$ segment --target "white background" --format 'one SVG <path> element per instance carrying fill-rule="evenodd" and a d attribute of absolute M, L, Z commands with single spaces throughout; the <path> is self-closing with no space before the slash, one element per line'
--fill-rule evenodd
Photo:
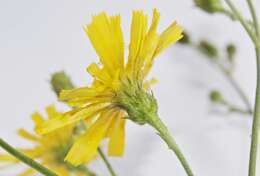
<path fill-rule="evenodd" d="M 238 48 L 237 67 L 234 75 L 253 102 L 255 87 L 255 62 L 253 46 L 241 26 L 222 15 L 208 15 L 195 8 L 191 0 L 182 1 L 178 0 L 144 1 L 130 0 L 126 1 L 54 0 L 37 1 L 33 0 L 26 0 L 20 1 L 16 0 L 0 0 L 0 80 L 1 84 L 0 93 L 1 100 L 0 105 L 0 136 L 7 140 L 10 144 L 21 147 L 31 145 L 15 135 L 16 129 L 22 127 L 32 129 L 32 123 L 29 115 L 36 110 L 43 112 L 45 106 L 53 103 L 58 104 L 55 96 L 50 89 L 48 81 L 51 73 L 64 69 L 71 77 L 76 85 L 87 85 L 91 79 L 85 71 L 85 66 L 98 59 L 81 26 L 90 22 L 92 15 L 104 10 L 110 14 L 121 13 L 126 44 L 129 40 L 129 29 L 132 9 L 142 9 L 151 16 L 153 7 L 157 7 L 161 13 L 160 30 L 166 27 L 172 20 L 176 20 L 191 33 L 195 41 L 201 38 L 209 39 L 214 42 L 222 49 L 230 41 L 235 42 Z M 216 88 L 220 90 L 235 103 L 242 106 L 243 104 L 223 76 L 207 62 L 206 58 L 192 49 L 174 45 L 158 57 L 151 75 L 156 75 L 160 82 L 152 88 L 158 100 L 160 114 L 181 147 L 185 155 L 192 166 L 196 176 L 243 176 L 247 175 L 250 138 L 251 118 L 235 114 L 226 116 L 212 113 L 212 106 L 207 98 L 209 90 Z M 138 126 L 129 121 L 127 125 L 126 152 L 124 158 L 111 159 L 114 166 L 120 176 L 149 176 L 166 175 L 185 176 L 183 169 L 176 158 L 154 132 L 151 128 L 144 126 Z M 96 161 L 90 166 L 102 175 L 109 176 L 102 162 Z M 6 170 L 0 170 L 0 176 L 14 176 L 19 169 L 10 168 Z M 248 16 L 245 0 L 235 0 L 244 13 Z M 258 166 L 258 176 L 260 175 L 260 160 Z M 256 4 L 260 7 L 259 0 Z M 62 109 L 62 105 L 57 105 Z"/>

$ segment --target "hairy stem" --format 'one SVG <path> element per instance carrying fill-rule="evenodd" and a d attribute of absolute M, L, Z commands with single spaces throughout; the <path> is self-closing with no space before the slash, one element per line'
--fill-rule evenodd
<path fill-rule="evenodd" d="M 40 173 L 46 176 L 59 176 L 47 168 L 30 158 L 20 152 L 11 146 L 2 139 L 0 137 L 0 146 L 10 154 L 19 160 L 26 164 L 32 168 L 36 170 Z"/>
<path fill-rule="evenodd" d="M 181 151 L 177 144 L 171 135 L 168 129 L 165 125 L 160 119 L 159 117 L 155 115 L 156 116 L 150 117 L 148 122 L 152 127 L 156 129 L 159 135 L 164 141 L 168 146 L 175 154 L 181 163 L 186 172 L 188 176 L 194 176 L 192 172 L 191 168 L 188 163 Z"/>

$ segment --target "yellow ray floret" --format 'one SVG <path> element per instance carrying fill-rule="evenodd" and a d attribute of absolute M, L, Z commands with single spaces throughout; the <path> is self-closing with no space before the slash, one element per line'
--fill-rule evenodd
<path fill-rule="evenodd" d="M 120 23 L 120 15 L 109 16 L 104 12 L 94 16 L 91 23 L 85 26 L 84 29 L 99 57 L 99 64 L 95 63 L 90 64 L 87 68 L 87 72 L 93 77 L 93 83 L 88 87 L 83 87 L 70 90 L 65 90 L 61 92 L 59 99 L 73 106 L 73 110 L 66 113 L 59 117 L 52 119 L 42 124 L 37 130 L 39 133 L 44 134 L 68 125 L 77 123 L 81 120 L 87 120 L 89 123 L 89 127 L 81 137 L 75 142 L 65 160 L 75 165 L 90 161 L 95 154 L 100 143 L 103 139 L 108 138 L 108 154 L 111 156 L 120 156 L 124 154 L 125 138 L 125 118 L 129 116 L 130 119 L 141 124 L 146 122 L 142 119 L 138 119 L 138 114 L 142 116 L 142 113 L 138 113 L 138 108 L 132 105 L 135 99 L 141 98 L 142 101 L 137 101 L 137 103 L 150 101 L 151 106 L 146 106 L 146 108 L 154 108 L 151 110 L 157 110 L 156 102 L 151 97 L 149 93 L 150 86 L 157 81 L 156 79 L 148 80 L 146 78 L 153 64 L 155 57 L 172 44 L 182 38 L 182 29 L 175 21 L 161 33 L 156 32 L 160 17 L 159 12 L 155 9 L 153 12 L 153 18 L 150 26 L 148 26 L 148 16 L 142 11 L 134 11 L 132 18 L 128 59 L 124 59 L 124 46 L 123 35 Z"/>
<path fill-rule="evenodd" d="M 40 162 L 44 165 L 52 170 L 60 176 L 80 175 L 83 172 L 77 171 L 71 171 L 70 165 L 63 161 L 69 148 L 70 148 L 73 141 L 75 137 L 74 132 L 75 125 L 68 125 L 64 131 L 54 131 L 43 136 L 40 136 L 34 133 L 31 133 L 24 129 L 18 129 L 18 135 L 27 140 L 33 142 L 33 147 L 29 149 L 17 149 L 29 157 L 34 159 Z M 62 114 L 61 112 L 57 112 L 54 106 L 47 106 L 46 111 L 49 119 L 55 119 L 60 118 Z M 35 129 L 44 124 L 47 119 L 44 119 L 42 115 L 36 112 L 32 114 L 32 119 L 35 125 Z M 4 163 L 15 164 L 19 163 L 20 161 L 10 155 L 6 154 L 0 154 L 0 163 Z M 23 172 L 17 175 L 20 176 L 31 176 L 36 174 L 35 170 L 29 168 Z"/>

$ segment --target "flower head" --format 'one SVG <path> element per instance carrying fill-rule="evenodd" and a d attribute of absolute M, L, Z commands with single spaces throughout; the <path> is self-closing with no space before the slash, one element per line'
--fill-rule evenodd
<path fill-rule="evenodd" d="M 91 86 L 78 88 L 70 90 L 63 90 L 60 94 L 59 100 L 66 102 L 74 108 L 74 109 L 65 113 L 63 117 L 59 117 L 51 120 L 43 124 L 38 130 L 39 133 L 47 133 L 58 128 L 75 123 L 83 119 L 88 121 L 89 127 L 83 135 L 76 141 L 65 159 L 74 165 L 78 165 L 84 162 L 88 162 L 95 155 L 98 146 L 103 139 L 108 138 L 108 154 L 111 156 L 121 156 L 124 152 L 125 122 L 127 118 L 139 124 L 145 124 L 147 121 L 146 113 L 156 113 L 157 109 L 157 105 L 155 99 L 149 90 L 150 85 L 155 82 L 155 79 L 147 81 L 146 77 L 152 67 L 155 57 L 159 55 L 162 51 L 182 37 L 182 29 L 175 21 L 165 30 L 160 35 L 156 31 L 160 16 L 156 8 L 153 13 L 153 18 L 150 26 L 148 29 L 148 17 L 141 11 L 134 11 L 132 19 L 130 41 L 128 58 L 124 60 L 124 45 L 123 34 L 120 25 L 120 15 L 110 16 L 103 12 L 97 15 L 93 16 L 92 22 L 84 28 L 89 38 L 99 57 L 100 64 L 94 63 L 87 67 L 87 71 L 92 75 L 93 79 Z"/>
<path fill-rule="evenodd" d="M 37 160 L 52 170 L 60 176 L 68 176 L 73 175 L 70 173 L 76 174 L 79 176 L 84 174 L 79 169 L 75 169 L 68 163 L 64 162 L 64 158 L 69 150 L 72 144 L 74 139 L 73 135 L 74 125 L 70 125 L 66 127 L 66 130 L 58 131 L 54 131 L 43 136 L 39 136 L 35 134 L 29 132 L 24 129 L 19 129 L 18 134 L 25 139 L 34 143 L 34 147 L 26 149 L 18 149 L 29 157 Z M 48 119 L 53 119 L 61 116 L 63 114 L 56 111 L 54 106 L 48 106 L 46 109 L 48 115 Z M 32 118 L 34 122 L 36 129 L 40 125 L 46 121 L 38 112 L 32 114 Z M 0 154 L 0 162 L 18 163 L 19 161 L 12 156 L 7 154 Z M 36 174 L 37 172 L 30 168 L 25 171 L 18 176 L 27 176 Z"/>

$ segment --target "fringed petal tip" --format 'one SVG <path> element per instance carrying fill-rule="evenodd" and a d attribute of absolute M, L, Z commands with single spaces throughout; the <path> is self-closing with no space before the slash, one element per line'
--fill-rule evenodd
<path fill-rule="evenodd" d="M 24 138 L 25 139 L 36 142 L 37 140 L 38 142 L 38 136 L 34 135 L 35 134 L 30 133 L 27 131 L 21 128 L 17 130 L 18 135 Z"/>
<path fill-rule="evenodd" d="M 35 130 L 36 134 L 40 135 L 44 135 L 53 131 L 59 127 L 60 125 L 57 123 L 58 124 L 54 123 L 54 120 L 50 120 L 48 121 L 47 121 L 41 125 L 36 127 L 35 126 Z"/>

